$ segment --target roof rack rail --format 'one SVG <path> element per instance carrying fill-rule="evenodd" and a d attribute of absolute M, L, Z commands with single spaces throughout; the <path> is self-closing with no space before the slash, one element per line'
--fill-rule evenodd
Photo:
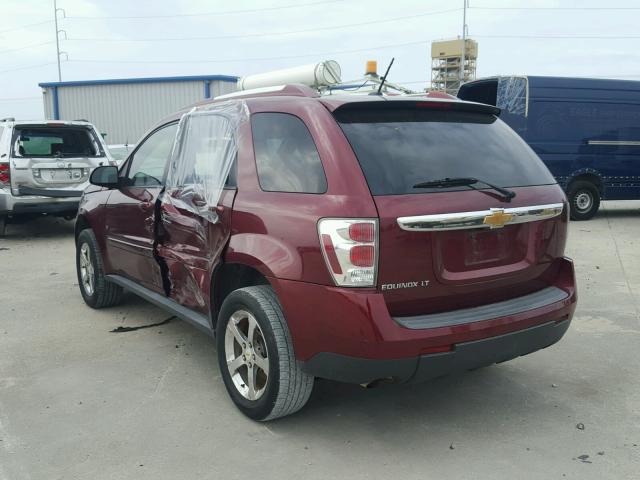
<path fill-rule="evenodd" d="M 273 86 L 244 90 L 222 95 L 215 97 L 215 100 L 223 99 L 240 98 L 267 96 L 286 96 L 309 97 L 320 97 L 318 91 L 302 84 L 289 84 L 285 85 Z"/>
<path fill-rule="evenodd" d="M 8 117 L 0 119 L 0 122 L 14 122 L 15 120 L 15 118 L 13 117 Z"/>

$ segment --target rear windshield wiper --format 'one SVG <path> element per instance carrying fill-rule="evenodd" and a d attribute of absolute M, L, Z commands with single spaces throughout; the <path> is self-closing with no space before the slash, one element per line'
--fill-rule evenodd
<path fill-rule="evenodd" d="M 515 192 L 492 184 L 483 180 L 471 177 L 462 177 L 448 178 L 422 182 L 413 185 L 413 188 L 441 188 L 463 186 L 468 186 L 474 188 L 473 185 L 479 183 L 483 184 L 500 193 L 504 198 L 508 202 L 517 195 Z"/>

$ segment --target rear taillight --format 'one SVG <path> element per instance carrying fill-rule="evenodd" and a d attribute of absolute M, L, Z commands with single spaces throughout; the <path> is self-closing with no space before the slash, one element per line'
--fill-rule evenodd
<path fill-rule="evenodd" d="M 378 250 L 377 241 L 377 220 L 371 219 L 321 219 L 318 224 L 320 242 L 325 260 L 335 282 L 338 286 L 363 287 L 371 287 L 375 285 Z"/>
<path fill-rule="evenodd" d="M 7 163 L 0 163 L 0 185 L 9 185 L 10 183 L 10 175 L 9 164 Z"/>

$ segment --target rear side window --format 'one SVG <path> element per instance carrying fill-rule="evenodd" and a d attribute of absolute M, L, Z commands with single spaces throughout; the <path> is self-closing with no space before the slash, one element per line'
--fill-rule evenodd
<path fill-rule="evenodd" d="M 416 183 L 458 177 L 473 177 L 503 187 L 510 187 L 551 184 L 556 182 L 539 158 L 517 134 L 495 116 L 484 113 L 457 111 L 441 111 L 414 109 L 369 109 L 338 110 L 334 114 L 352 146 L 365 175 L 371 191 L 374 195 L 386 195 L 420 193 L 435 191 L 469 190 L 468 186 L 443 188 L 413 188 Z"/>
<path fill-rule="evenodd" d="M 260 186 L 264 191 L 310 193 L 324 193 L 327 189 L 327 181 L 316 146 L 307 128 L 299 118 L 290 114 L 276 113 L 257 113 L 252 116 L 251 121 L 256 162 Z"/>
<path fill-rule="evenodd" d="M 45 157 L 72 157 L 85 156 L 94 157 L 103 155 L 94 134 L 88 128 L 64 126 L 66 127 L 15 127 L 14 156 Z"/>

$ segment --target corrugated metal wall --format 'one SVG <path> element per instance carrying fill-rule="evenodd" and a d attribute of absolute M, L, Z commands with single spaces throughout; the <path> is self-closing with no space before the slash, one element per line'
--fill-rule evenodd
<path fill-rule="evenodd" d="M 57 86 L 58 94 L 59 116 L 63 120 L 85 119 L 95 124 L 99 132 L 107 134 L 105 141 L 109 144 L 136 143 L 145 132 L 166 116 L 184 107 L 204 99 L 205 91 L 205 80 L 190 81 L 102 84 L 74 86 Z M 210 93 L 212 97 L 235 91 L 235 82 L 210 81 Z M 53 92 L 51 87 L 47 87 L 44 97 L 45 115 L 50 119 L 54 118 L 53 105 Z"/>
<path fill-rule="evenodd" d="M 54 119 L 53 104 L 53 95 L 52 88 L 44 88 L 43 92 L 44 114 L 46 119 Z"/>

